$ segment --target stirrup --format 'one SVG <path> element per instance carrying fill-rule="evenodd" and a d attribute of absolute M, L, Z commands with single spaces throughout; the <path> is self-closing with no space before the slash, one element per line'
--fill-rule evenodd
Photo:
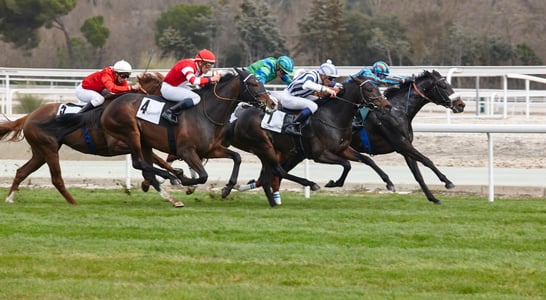
<path fill-rule="evenodd" d="M 178 123 L 178 119 L 176 115 L 175 116 L 172 112 L 166 111 L 161 114 L 161 117 L 165 119 L 171 123 L 173 124 L 177 124 Z"/>

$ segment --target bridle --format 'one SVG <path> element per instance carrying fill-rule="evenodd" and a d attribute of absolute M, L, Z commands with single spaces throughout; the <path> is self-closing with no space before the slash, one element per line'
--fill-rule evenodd
<path fill-rule="evenodd" d="M 248 94 L 253 99 L 247 102 L 254 106 L 259 108 L 263 108 L 266 104 L 259 101 L 258 98 L 260 96 L 267 93 L 264 86 L 262 84 L 260 88 L 257 92 L 250 90 L 248 81 L 252 79 L 257 80 L 254 75 L 250 73 L 244 79 L 241 73 L 238 72 L 238 75 L 241 80 L 240 83 L 244 87 L 240 95 L 242 99 L 244 94 Z M 218 82 L 215 82 L 213 89 L 214 96 L 221 100 L 227 101 L 246 102 L 237 98 L 229 98 L 220 96 L 217 92 Z M 228 123 L 226 122 L 223 123 L 214 121 L 207 113 L 206 109 L 204 104 L 203 107 L 203 113 L 208 120 L 215 125 L 219 126 L 223 126 Z"/>
<path fill-rule="evenodd" d="M 372 100 L 367 103 L 365 95 L 363 93 L 363 88 L 366 83 L 371 83 L 373 86 L 373 83 L 369 79 L 364 81 L 359 84 L 359 89 L 361 97 L 361 103 L 358 108 L 365 106 L 373 110 L 379 108 L 379 106 L 374 103 L 375 100 L 384 98 L 385 97 L 381 94 L 378 96 L 369 97 L 369 100 Z"/>
<path fill-rule="evenodd" d="M 241 79 L 241 84 L 244 88 L 241 94 L 242 99 L 244 94 L 249 94 L 252 99 L 249 103 L 260 108 L 266 105 L 257 99 L 260 96 L 267 93 L 263 84 L 257 92 L 251 90 L 249 87 L 248 81 L 251 79 L 257 80 L 254 75 L 250 73 L 243 79 L 240 73 L 239 75 Z M 218 99 L 228 101 L 233 101 L 244 102 L 236 98 L 228 98 L 220 96 L 217 92 L 217 88 L 218 82 L 216 82 L 213 89 L 214 94 Z"/>
<path fill-rule="evenodd" d="M 448 108 L 453 108 L 453 102 L 451 98 L 449 96 L 442 92 L 442 90 L 439 86 L 439 82 L 444 81 L 446 81 L 445 77 L 435 81 L 432 88 L 432 92 L 438 96 L 442 99 L 444 104 L 448 104 L 446 105 L 442 105 Z M 432 103 L 438 103 L 434 101 L 425 95 L 418 87 L 415 81 L 411 84 L 413 88 L 419 96 L 423 98 Z"/>

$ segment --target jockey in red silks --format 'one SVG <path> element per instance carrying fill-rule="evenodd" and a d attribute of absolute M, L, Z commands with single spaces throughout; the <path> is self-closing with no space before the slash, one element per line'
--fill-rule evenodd
<path fill-rule="evenodd" d="M 164 79 L 161 88 L 161 93 L 164 98 L 178 103 L 166 110 L 161 116 L 174 124 L 178 123 L 178 114 L 183 110 L 197 105 L 201 100 L 200 96 L 191 90 L 190 84 L 197 86 L 202 86 L 219 81 L 221 77 L 220 73 L 215 73 L 211 76 L 204 76 L 207 72 L 211 71 L 216 61 L 215 56 L 211 51 L 204 49 L 199 51 L 193 59 L 189 58 L 180 60 L 172 67 Z"/>

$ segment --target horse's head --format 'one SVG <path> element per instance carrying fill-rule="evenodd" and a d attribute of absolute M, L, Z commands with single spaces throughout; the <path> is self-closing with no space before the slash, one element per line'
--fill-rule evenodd
<path fill-rule="evenodd" d="M 241 85 L 243 88 L 240 95 L 240 100 L 251 104 L 260 107 L 267 106 L 271 110 L 275 110 L 277 105 L 277 101 L 269 96 L 262 82 L 257 79 L 254 75 L 245 69 L 234 68 L 239 76 Z"/>
<path fill-rule="evenodd" d="M 164 77 L 161 73 L 157 72 L 153 73 L 145 73 L 138 75 L 137 76 L 137 80 L 141 87 L 142 92 L 146 94 L 153 95 L 160 95 L 160 91 L 162 82 L 164 78 Z"/>
<path fill-rule="evenodd" d="M 378 87 L 369 80 L 365 80 L 360 76 L 358 77 L 351 77 L 349 84 L 352 82 L 359 87 L 360 99 L 360 105 L 365 106 L 371 109 L 384 109 L 382 108 L 391 109 L 391 104 L 385 96 L 381 92 Z"/>
<path fill-rule="evenodd" d="M 452 86 L 447 82 L 446 78 L 441 76 L 442 75 L 438 72 L 434 70 L 432 72 L 426 71 L 421 75 L 415 79 L 414 83 L 409 83 L 421 97 L 435 104 L 445 106 L 443 107 L 450 108 L 454 113 L 459 113 L 464 111 L 465 104 L 460 97 L 452 98 L 451 95 L 455 94 Z"/>

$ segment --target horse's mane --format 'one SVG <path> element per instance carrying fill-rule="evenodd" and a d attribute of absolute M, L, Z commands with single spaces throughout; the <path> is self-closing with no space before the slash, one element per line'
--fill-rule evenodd
<path fill-rule="evenodd" d="M 222 75 L 219 82 L 218 81 L 218 85 L 221 85 L 232 80 L 235 76 L 238 76 L 236 74 L 229 72 L 227 73 Z M 213 88 L 215 84 L 207 84 L 207 85 L 196 91 L 195 89 L 194 92 L 196 92 L 201 95 L 205 92 L 213 89 Z"/>
<path fill-rule="evenodd" d="M 390 99 L 393 96 L 401 91 L 407 91 L 413 83 L 409 81 L 397 86 L 389 87 L 389 88 L 385 90 L 384 94 L 386 98 Z M 415 82 L 423 78 L 429 78 L 433 76 L 433 73 L 426 70 L 415 78 Z"/>

